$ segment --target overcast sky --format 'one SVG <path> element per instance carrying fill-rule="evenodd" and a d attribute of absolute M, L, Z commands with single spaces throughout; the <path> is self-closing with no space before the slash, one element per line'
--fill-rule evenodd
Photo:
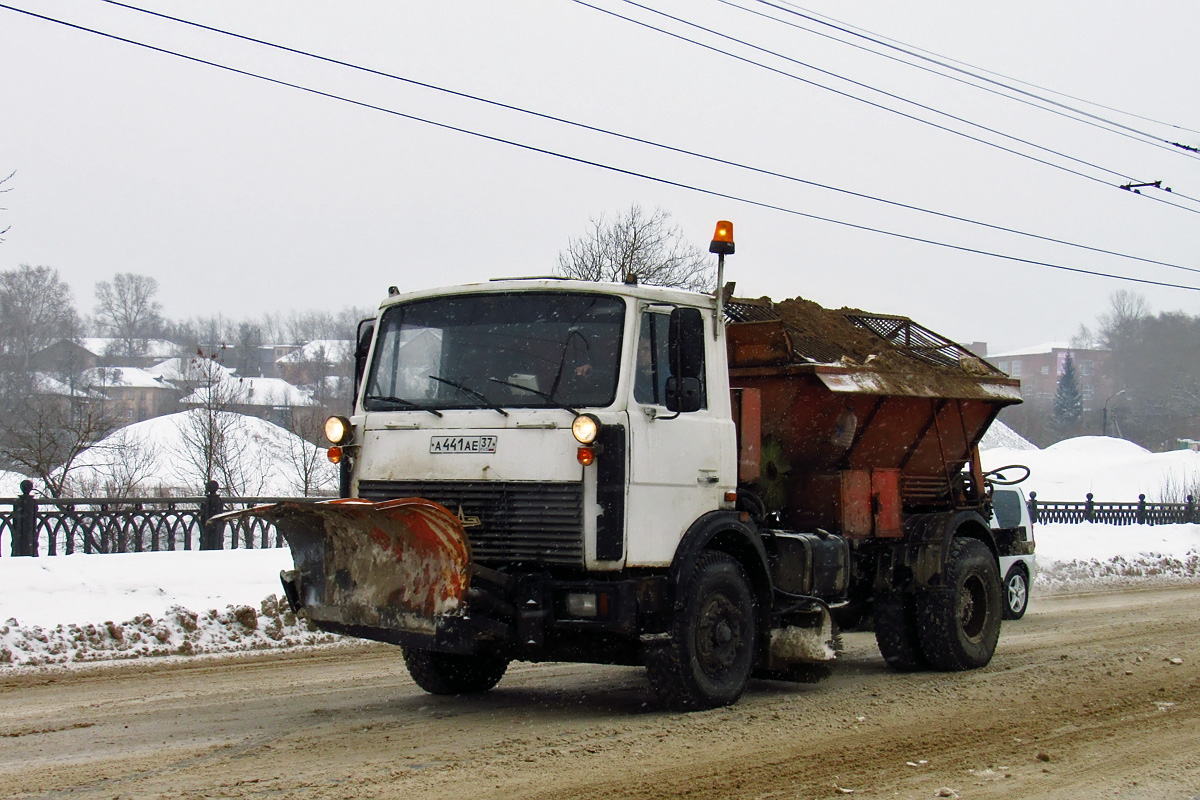
<path fill-rule="evenodd" d="M 989 342 L 991 352 L 1068 337 L 1105 310 L 1110 292 L 1124 288 L 1144 293 L 1153 309 L 1200 313 L 1200 292 L 1130 284 L 893 238 L 751 204 L 744 200 L 967 247 L 1065 266 L 1200 287 L 1200 275 L 982 229 L 647 147 L 193 28 L 95 0 L 0 0 L 4 4 L 367 104 L 745 200 L 729 199 L 570 161 L 206 66 L 0 8 L 0 176 L 17 170 L 0 199 L 0 227 L 12 226 L 0 247 L 0 271 L 25 263 L 57 267 L 84 313 L 92 310 L 94 284 L 122 271 L 152 275 L 168 317 L 221 313 L 237 318 L 278 310 L 375 306 L 391 285 L 414 288 L 552 272 L 558 252 L 594 218 L 638 204 L 665 209 L 699 247 L 706 247 L 717 218 L 734 221 L 738 251 L 726 264 L 739 296 L 805 297 L 824 304 L 906 315 L 954 339 Z M 1116 134 L 994 96 L 713 0 L 653 0 L 654 9 L 1057 152 L 1035 149 L 616 0 L 590 0 L 594 5 L 768 65 L 766 70 L 568 0 L 319 3 L 145 0 L 141 7 L 389 73 L 802 179 L 1200 271 L 1200 181 L 1198 155 Z M 1178 127 L 1060 100 L 1169 141 L 1200 146 L 1195 36 L 1200 24 L 1200 3 L 1111 0 L 1019 0 L 1003 3 L 802 0 L 804 8 L 941 55 Z M 1064 166 L 1056 169 L 867 105 L 779 73 L 784 71 Z M 831 34 L 836 31 L 753 0 L 730 2 Z M 1120 183 L 1156 180 L 1176 193 L 1120 191 Z"/>

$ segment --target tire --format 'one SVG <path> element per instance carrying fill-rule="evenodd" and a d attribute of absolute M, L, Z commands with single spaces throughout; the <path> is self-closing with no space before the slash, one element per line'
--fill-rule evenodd
<path fill-rule="evenodd" d="M 1019 565 L 1014 565 L 1004 582 L 1003 589 L 1003 619 L 1008 620 L 1017 620 L 1022 618 L 1027 610 L 1029 599 L 1029 580 L 1025 569 Z"/>
<path fill-rule="evenodd" d="M 496 656 L 464 655 L 433 652 L 414 648 L 402 647 L 403 655 L 406 666 L 415 683 L 426 692 L 437 695 L 478 694 L 493 688 L 502 678 L 510 661 Z"/>
<path fill-rule="evenodd" d="M 755 598 L 744 570 L 731 555 L 710 551 L 702 554 L 691 577 L 682 609 L 671 623 L 671 641 L 647 650 L 646 659 L 650 682 L 658 696 L 672 709 L 686 711 L 730 705 L 738 700 L 746 688 L 754 665 L 757 635 Z"/>
<path fill-rule="evenodd" d="M 874 629 L 876 641 L 881 654 L 889 666 L 899 672 L 912 672 L 928 668 L 929 664 L 922 649 L 917 630 L 916 599 L 913 594 L 897 592 L 877 597 L 874 606 Z"/>
<path fill-rule="evenodd" d="M 984 543 L 974 538 L 959 537 L 952 542 L 948 559 L 943 572 L 943 587 L 919 594 L 917 605 L 918 633 L 922 649 L 931 666 L 942 671 L 957 671 L 982 667 L 990 662 L 998 640 L 1002 614 L 1001 584 L 994 556 Z"/>

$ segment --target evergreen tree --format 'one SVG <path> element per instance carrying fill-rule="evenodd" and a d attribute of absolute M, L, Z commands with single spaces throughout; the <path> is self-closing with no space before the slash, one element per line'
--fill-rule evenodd
<path fill-rule="evenodd" d="M 1068 353 L 1065 358 L 1062 374 L 1059 379 L 1053 405 L 1053 414 L 1056 425 L 1062 434 L 1069 435 L 1077 432 L 1082 418 L 1083 404 L 1083 399 L 1077 378 L 1072 356 Z"/>

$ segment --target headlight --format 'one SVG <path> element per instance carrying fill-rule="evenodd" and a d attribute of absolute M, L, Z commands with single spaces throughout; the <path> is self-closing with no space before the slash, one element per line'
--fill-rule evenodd
<path fill-rule="evenodd" d="M 583 414 L 576 416 L 572 424 L 572 433 L 580 444 L 590 444 L 594 442 L 598 436 L 601 426 L 600 420 L 591 414 Z"/>
<path fill-rule="evenodd" d="M 348 418 L 341 416 L 331 416 L 325 421 L 324 428 L 325 435 L 330 442 L 336 445 L 344 444 L 350 441 L 353 435 L 353 428 L 351 423 Z"/>

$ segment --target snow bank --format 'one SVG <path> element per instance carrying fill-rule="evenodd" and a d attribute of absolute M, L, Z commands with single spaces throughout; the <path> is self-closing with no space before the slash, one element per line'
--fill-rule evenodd
<path fill-rule="evenodd" d="M 1185 450 L 1153 453 L 1131 442 L 1110 437 L 1088 436 L 1065 440 L 1042 450 L 1020 450 L 1004 447 L 981 451 L 981 462 L 985 471 L 1009 464 L 1024 464 L 1031 469 L 1030 478 L 1021 485 L 1027 495 L 1034 490 L 1042 500 L 1083 501 L 1090 491 L 1099 502 L 1137 502 L 1140 494 L 1145 494 L 1148 501 L 1172 501 L 1200 487 L 1200 452 Z"/>
<path fill-rule="evenodd" d="M 1091 585 L 1127 584 L 1134 582 L 1168 582 L 1200 580 L 1200 525 L 1129 526 L 1089 523 L 1035 525 L 1037 572 L 1034 590 L 1059 590 Z"/>
<path fill-rule="evenodd" d="M 339 638 L 310 628 L 277 597 L 279 570 L 293 566 L 288 549 L 251 551 L 180 552 L 0 559 L 0 585 L 4 585 L 3 613 L 8 619 L 0 628 L 0 666 L 14 667 L 116 660 L 148 656 L 189 655 L 300 646 L 334 642 Z"/>

